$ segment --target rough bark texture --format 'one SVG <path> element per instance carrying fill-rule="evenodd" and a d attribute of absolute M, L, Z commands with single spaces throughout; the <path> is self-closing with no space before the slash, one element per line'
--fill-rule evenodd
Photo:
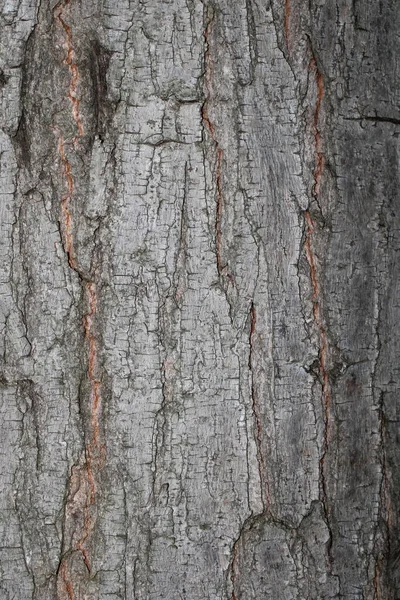
<path fill-rule="evenodd" d="M 0 600 L 161 600 L 321 600 L 391 600 L 400 599 L 400 460 L 399 431 L 400 214 L 398 165 L 400 122 L 399 86 L 400 14 L 396 0 L 60 0 L 2 0 L 0 61 L 1 303 Z"/>

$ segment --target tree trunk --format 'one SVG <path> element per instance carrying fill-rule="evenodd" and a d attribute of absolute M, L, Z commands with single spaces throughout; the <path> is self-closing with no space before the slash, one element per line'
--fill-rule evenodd
<path fill-rule="evenodd" d="M 0 87 L 2 126 L 0 137 L 1 209 L 1 309 L 0 598 L 6 600 L 184 600 L 395 600 L 400 598 L 400 462 L 399 431 L 400 203 L 397 165 L 400 125 L 400 94 L 396 74 L 400 52 L 400 12 L 394 0 L 338 0 L 102 0 L 4 0 L 1 4 Z"/>

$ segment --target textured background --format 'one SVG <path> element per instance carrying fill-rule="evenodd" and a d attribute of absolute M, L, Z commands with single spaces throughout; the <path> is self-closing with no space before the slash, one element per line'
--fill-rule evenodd
<path fill-rule="evenodd" d="M 0 600 L 208 600 L 396 600 L 400 598 L 400 462 L 399 429 L 400 218 L 398 156 L 400 125 L 400 10 L 396 0 L 62 0 L 1 0 L 0 91 L 1 115 L 0 152 L 0 362 Z"/>

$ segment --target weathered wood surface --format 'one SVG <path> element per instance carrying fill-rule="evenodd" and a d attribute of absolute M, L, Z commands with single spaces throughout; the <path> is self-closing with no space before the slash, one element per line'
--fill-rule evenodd
<path fill-rule="evenodd" d="M 395 0 L 368 1 L 232 0 L 60 0 L 2 0 L 0 53 L 1 303 L 0 599 L 8 600 L 148 599 L 225 600 L 394 600 L 400 598 L 400 529 L 399 421 L 400 224 L 398 157 L 400 122 L 399 94 L 400 12 Z"/>

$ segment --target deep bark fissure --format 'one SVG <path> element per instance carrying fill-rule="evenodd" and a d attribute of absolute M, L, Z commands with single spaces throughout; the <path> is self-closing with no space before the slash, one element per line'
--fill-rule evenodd
<path fill-rule="evenodd" d="M 64 589 L 70 600 L 75 600 L 75 585 L 69 562 L 75 551 L 80 553 L 88 573 L 92 576 L 92 567 L 88 546 L 95 524 L 95 516 L 91 513 L 95 510 L 98 493 L 98 477 L 105 458 L 105 446 L 100 441 L 101 397 L 101 381 L 99 377 L 98 342 L 94 329 L 98 307 L 98 296 L 96 282 L 88 278 L 79 266 L 74 244 L 74 223 L 70 208 L 75 191 L 75 181 L 72 165 L 66 154 L 66 142 L 62 133 L 59 133 L 58 149 L 67 191 L 62 200 L 61 205 L 64 229 L 64 248 L 70 268 L 77 273 L 82 286 L 82 292 L 89 310 L 84 317 L 83 328 L 88 349 L 87 362 L 87 371 L 90 387 L 88 402 L 90 414 L 88 428 L 84 433 L 85 443 L 83 464 L 72 466 L 68 485 L 69 491 L 65 505 L 63 530 L 69 527 L 77 511 L 81 511 L 83 522 L 80 526 L 80 530 L 71 548 L 63 549 L 63 555 L 60 560 L 58 571 L 58 593 L 62 594 Z M 72 106 L 72 113 L 77 133 L 68 145 L 72 150 L 78 151 L 80 141 L 85 135 L 78 91 L 81 79 L 74 46 L 72 27 L 65 21 L 64 12 L 72 0 L 65 0 L 52 9 L 65 37 L 64 45 L 66 52 L 65 64 L 69 67 L 70 77 L 68 99 Z M 83 489 L 83 497 L 78 496 Z"/>

